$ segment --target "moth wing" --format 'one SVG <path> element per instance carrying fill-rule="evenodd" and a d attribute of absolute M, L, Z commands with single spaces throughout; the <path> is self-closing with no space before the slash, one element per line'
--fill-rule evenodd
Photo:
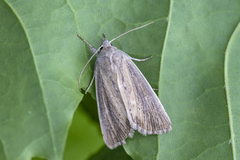
<path fill-rule="evenodd" d="M 118 83 L 119 89 L 121 93 L 123 101 L 124 101 L 128 117 L 131 126 L 134 130 L 138 130 L 142 134 L 146 135 L 147 134 L 161 134 L 171 130 L 171 122 L 164 108 L 159 99 L 146 79 L 136 65 L 132 61 L 130 56 L 123 52 L 122 53 L 122 59 L 121 61 L 122 65 L 119 65 L 119 72 Z"/>
<path fill-rule="evenodd" d="M 101 60 L 97 60 L 95 64 L 95 70 L 94 72 L 96 89 L 96 93 L 100 123 L 104 141 L 107 146 L 111 149 L 113 149 L 120 145 L 125 144 L 125 139 L 128 137 L 133 137 L 134 131 L 131 127 L 129 122 L 124 104 L 121 98 L 120 92 L 117 86 L 117 76 L 113 72 L 111 65 L 108 63 L 106 58 L 102 58 Z M 100 56 L 97 58 L 101 58 Z"/>

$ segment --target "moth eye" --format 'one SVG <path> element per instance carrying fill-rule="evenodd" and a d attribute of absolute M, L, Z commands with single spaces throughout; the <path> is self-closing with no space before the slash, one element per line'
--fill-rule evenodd
<path fill-rule="evenodd" d="M 102 50 L 104 48 L 102 47 L 99 49 Z"/>

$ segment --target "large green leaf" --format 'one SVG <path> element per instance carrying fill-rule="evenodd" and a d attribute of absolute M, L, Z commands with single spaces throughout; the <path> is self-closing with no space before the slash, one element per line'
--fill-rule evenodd
<path fill-rule="evenodd" d="M 240 103 L 240 99 L 239 101 L 240 93 L 240 84 L 239 86 L 240 78 L 240 48 L 240 44 L 239 46 L 240 38 L 240 22 L 232 35 L 227 47 L 225 59 L 225 79 L 227 95 L 227 100 L 229 112 L 230 125 L 231 133 L 231 141 L 233 149 L 233 155 L 234 159 L 239 159 L 240 155 L 240 143 L 239 145 L 240 139 L 240 132 L 239 128 L 240 116 L 240 107 L 239 109 Z"/>
<path fill-rule="evenodd" d="M 73 18 L 69 19 L 72 15 L 70 11 L 66 12 L 69 8 L 64 1 L 55 3 L 47 1 L 0 1 L 0 11 L 1 23 L 0 36 L 1 42 L 0 48 L 1 58 L 0 69 L 1 77 L 0 116 L 0 159 L 23 160 L 27 160 L 34 156 L 49 159 L 61 159 L 63 154 L 66 138 L 73 114 L 82 96 L 78 91 L 76 79 L 79 65 L 77 58 L 73 59 L 74 55 L 77 57 L 77 42 L 75 37 L 76 29 L 76 24 Z"/>
<path fill-rule="evenodd" d="M 173 130 L 167 135 L 159 135 L 156 139 L 158 145 L 153 146 L 151 154 L 147 154 L 140 149 L 139 145 L 128 147 L 128 152 L 136 159 L 143 157 L 147 159 L 233 159 L 239 153 L 239 149 L 235 144 L 237 140 L 230 134 L 236 126 L 232 125 L 237 123 L 237 116 L 234 123 L 229 123 L 229 119 L 232 119 L 234 114 L 229 114 L 227 101 L 229 96 L 225 90 L 224 71 L 224 61 L 226 49 L 231 36 L 240 19 L 240 2 L 232 1 L 172 1 L 170 7 L 169 22 L 163 49 L 160 76 L 160 97 L 168 112 L 172 121 Z M 138 139 L 132 140 L 136 144 L 142 144 Z M 146 146 L 150 146 L 151 140 L 148 144 L 144 143 L 142 147 Z M 239 68 L 238 63 L 234 67 Z"/>
<path fill-rule="evenodd" d="M 238 24 L 240 20 L 240 1 L 224 0 L 209 1 L 205 0 L 182 0 L 176 1 L 140 0 L 136 1 L 86 0 L 54 1 L 42 0 L 37 1 L 17 0 L 0 1 L 0 128 L 0 160 L 27 160 L 33 157 L 39 157 L 51 160 L 57 160 L 62 159 L 68 132 L 72 118 L 74 122 L 69 133 L 64 159 L 68 160 L 74 157 L 85 159 L 98 150 L 102 143 L 102 138 L 96 118 L 96 107 L 94 85 L 90 88 L 89 92 L 93 98 L 88 96 L 80 106 L 86 109 L 78 109 L 74 119 L 73 114 L 83 97 L 78 88 L 77 81 L 79 73 L 92 54 L 89 49 L 76 35 L 80 34 L 91 44 L 97 48 L 100 44 L 103 32 L 109 40 L 130 29 L 154 21 L 154 24 L 128 34 L 116 40 L 113 44 L 133 57 L 138 58 L 145 58 L 152 55 L 153 59 L 143 62 L 135 62 L 154 88 L 160 88 L 159 96 L 172 122 L 172 132 L 161 135 L 150 135 L 145 137 L 136 132 L 132 139 L 127 139 L 127 143 L 124 147 L 125 151 L 134 159 L 240 159 L 239 136 L 238 122 L 240 121 L 238 107 L 240 102 L 239 98 L 239 45 L 240 41 Z M 94 59 L 92 60 L 83 73 L 81 80 L 81 87 L 86 91 L 93 74 Z M 117 153 L 101 150 L 92 158 L 100 159 Z M 94 119 L 93 123 L 89 118 Z"/>

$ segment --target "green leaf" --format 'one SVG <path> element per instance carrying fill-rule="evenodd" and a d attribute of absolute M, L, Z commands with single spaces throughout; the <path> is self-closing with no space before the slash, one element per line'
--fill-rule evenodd
<path fill-rule="evenodd" d="M 228 44 L 226 52 L 225 61 L 225 79 L 227 95 L 227 99 L 230 121 L 231 137 L 231 141 L 233 149 L 233 155 L 234 159 L 239 159 L 240 155 L 240 151 L 239 153 L 240 147 L 239 141 L 240 139 L 240 133 L 239 129 L 240 115 L 239 116 L 240 110 L 239 108 L 240 104 L 239 98 L 240 96 L 240 88 L 239 84 L 240 80 L 240 66 L 239 62 L 240 58 L 240 48 L 239 44 L 240 40 L 240 23 L 239 23 L 232 35 Z"/>
<path fill-rule="evenodd" d="M 240 18 L 240 6 L 239 2 L 219 1 L 215 2 L 205 1 L 187 2 L 189 1 L 172 1 L 170 6 L 168 27 L 166 31 L 166 37 L 164 42 L 160 72 L 160 89 L 159 94 L 163 104 L 172 121 L 172 126 L 173 130 L 167 134 L 155 136 L 149 136 L 148 141 L 141 135 L 128 140 L 128 145 L 124 146 L 127 152 L 135 159 L 234 159 L 238 159 L 239 148 L 237 144 L 238 140 L 237 128 L 234 124 L 238 124 L 239 116 L 234 116 L 235 114 L 239 115 L 239 111 L 235 109 L 233 113 L 229 115 L 228 108 L 228 94 L 225 89 L 224 74 L 224 61 L 226 49 L 230 38 Z M 238 56 L 233 56 L 236 62 L 231 71 L 238 69 L 239 60 Z M 239 79 L 235 79 L 234 89 L 239 82 Z M 234 117 L 234 121 L 230 126 L 228 121 Z M 240 93 L 232 93 L 238 98 Z M 234 139 L 232 131 L 236 134 Z M 235 101 L 240 101 L 236 97 Z M 240 40 L 235 43 L 239 44 Z M 235 53 L 238 53 L 238 48 Z"/>
<path fill-rule="evenodd" d="M 47 1 L 0 1 L 0 10 L 1 24 L 0 37 L 1 41 L 0 50 L 1 55 L 0 70 L 1 75 L 0 102 L 0 159 L 27 160 L 36 157 L 55 160 L 62 159 L 64 149 L 68 131 L 75 110 L 80 100 L 83 96 L 78 91 L 76 79 L 79 65 L 77 59 L 72 59 L 73 55 L 77 55 L 77 48 L 72 46 L 77 46 L 76 35 L 76 27 L 74 19 L 70 20 L 67 18 L 72 16 L 72 12 L 66 12 L 62 14 L 66 10 L 65 2 L 52 3 Z"/>
<path fill-rule="evenodd" d="M 92 122 L 89 117 L 97 123 L 94 84 L 89 91 L 92 97 L 88 96 L 81 104 L 84 109 L 77 110 L 73 119 L 74 113 L 83 97 L 78 88 L 77 80 L 81 70 L 92 54 L 88 46 L 77 37 L 78 33 L 96 48 L 100 45 L 103 32 L 109 40 L 124 32 L 152 21 L 156 23 L 126 35 L 114 41 L 112 44 L 135 58 L 144 58 L 154 56 L 150 60 L 136 63 L 152 86 L 160 89 L 159 96 L 172 122 L 172 132 L 161 135 L 152 135 L 144 136 L 136 132 L 133 138 L 128 138 L 124 150 L 134 159 L 240 159 L 238 121 L 239 123 L 239 91 L 238 87 L 239 81 L 239 38 L 240 2 L 232 0 L 220 0 L 216 1 L 198 0 L 161 1 L 155 0 L 150 1 L 142 0 L 135 1 L 87 0 L 53 1 L 43 0 L 39 1 L 15 0 L 0 1 L 0 126 L 0 160 L 28 160 L 35 157 L 51 160 L 61 160 L 65 151 L 64 159 L 71 159 L 84 153 L 83 159 L 98 151 L 102 143 L 99 126 Z M 87 66 L 81 78 L 81 88 L 86 90 L 93 75 L 95 58 Z M 115 154 L 102 149 L 93 158 L 110 157 Z M 67 149 L 64 148 L 72 119 L 74 121 L 70 131 L 67 143 Z M 87 143 L 91 147 L 81 148 Z M 127 156 L 121 151 L 121 156 Z"/>

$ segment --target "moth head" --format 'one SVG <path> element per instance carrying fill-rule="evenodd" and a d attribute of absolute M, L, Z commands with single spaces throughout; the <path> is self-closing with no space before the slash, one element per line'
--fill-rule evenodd
<path fill-rule="evenodd" d="M 103 49 L 104 48 L 113 46 L 111 44 L 106 38 L 105 34 L 103 34 L 104 39 L 103 37 L 102 42 Z"/>

